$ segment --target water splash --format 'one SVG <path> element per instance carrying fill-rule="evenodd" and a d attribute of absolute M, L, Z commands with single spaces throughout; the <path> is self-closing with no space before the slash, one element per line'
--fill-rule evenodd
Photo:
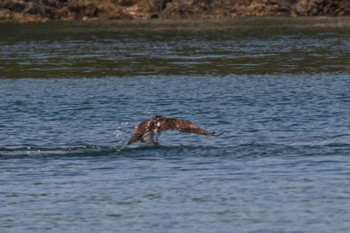
<path fill-rule="evenodd" d="M 130 122 L 122 122 L 118 128 L 116 129 L 114 133 L 116 141 L 118 146 L 122 146 L 123 147 L 127 145 L 127 142 L 126 129 L 129 123 Z"/>

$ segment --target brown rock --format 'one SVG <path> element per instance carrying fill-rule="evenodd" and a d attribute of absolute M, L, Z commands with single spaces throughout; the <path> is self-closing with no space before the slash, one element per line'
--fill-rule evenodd
<path fill-rule="evenodd" d="M 350 0 L 242 0 L 30 0 L 0 0 L 0 22 L 45 22 L 49 20 L 88 20 L 99 19 L 103 20 L 116 19 L 138 19 L 161 18 L 175 19 L 178 18 L 214 18 L 258 16 L 321 16 L 343 16 L 350 15 Z"/>

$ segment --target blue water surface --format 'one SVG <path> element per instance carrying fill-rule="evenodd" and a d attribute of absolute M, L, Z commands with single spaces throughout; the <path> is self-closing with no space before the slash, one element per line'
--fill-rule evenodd
<path fill-rule="evenodd" d="M 182 38 L 182 47 L 171 40 L 167 42 L 162 36 L 169 38 L 169 31 L 159 33 L 155 38 L 145 37 L 143 45 L 139 47 L 140 54 L 135 54 L 135 45 L 142 45 L 143 31 L 121 36 L 135 42 L 123 42 L 115 31 L 102 35 L 106 39 L 65 37 L 40 39 L 32 37 L 31 42 L 3 40 L 1 73 L 0 83 L 0 232 L 248 232 L 252 233 L 279 232 L 297 233 L 306 232 L 348 232 L 350 228 L 350 107 L 350 83 L 348 49 L 349 34 L 337 30 L 318 35 L 301 31 L 283 33 L 278 31 L 271 36 L 257 38 L 254 29 L 252 33 L 240 39 L 231 30 L 221 36 L 205 37 L 211 33 L 187 31 L 182 36 L 177 30 L 175 39 Z M 125 146 L 135 126 L 155 114 L 186 119 L 208 130 L 223 133 L 222 138 L 167 132 L 161 134 L 159 147 Z M 157 53 L 151 48 L 160 48 L 162 60 L 155 64 L 146 59 L 148 55 L 152 61 Z M 31 55 L 25 64 L 16 52 Z M 112 44 L 117 46 L 108 54 L 103 46 Z M 333 43 L 329 53 L 324 52 L 325 43 Z M 125 63 L 113 62 L 121 56 Z M 66 49 L 68 44 L 72 55 L 68 57 Z M 220 51 L 215 52 L 214 45 L 220 45 Z M 102 50 L 89 49 L 92 44 Z M 319 60 L 315 60 L 316 54 L 321 54 Z M 123 44 L 125 53 L 120 53 Z M 85 69 L 90 64 L 91 71 Z"/>

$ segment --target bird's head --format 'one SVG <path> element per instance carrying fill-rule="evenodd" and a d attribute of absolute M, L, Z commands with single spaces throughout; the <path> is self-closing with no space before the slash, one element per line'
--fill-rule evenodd
<path fill-rule="evenodd" d="M 158 119 L 167 118 L 162 115 L 157 114 L 157 115 L 154 116 L 153 119 Z"/>

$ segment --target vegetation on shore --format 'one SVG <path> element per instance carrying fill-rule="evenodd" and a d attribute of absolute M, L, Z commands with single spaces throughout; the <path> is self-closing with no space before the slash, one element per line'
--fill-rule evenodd
<path fill-rule="evenodd" d="M 348 0 L 241 0 L 0 0 L 0 22 L 14 22 L 18 23 L 43 22 L 62 20 L 68 21 L 83 20 L 101 20 L 124 19 L 149 19 L 153 18 L 168 19 L 200 19 L 246 17 L 283 16 L 287 17 L 308 16 L 350 16 L 350 4 Z"/>

